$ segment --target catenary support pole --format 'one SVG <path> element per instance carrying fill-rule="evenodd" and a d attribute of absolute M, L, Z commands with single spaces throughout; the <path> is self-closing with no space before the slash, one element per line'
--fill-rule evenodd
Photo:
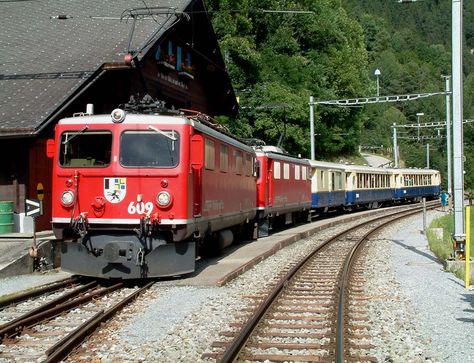
<path fill-rule="evenodd" d="M 393 147 L 394 163 L 394 167 L 397 168 L 398 166 L 398 151 L 397 138 L 396 123 L 393 123 Z"/>
<path fill-rule="evenodd" d="M 451 133 L 451 103 L 450 80 L 451 76 L 443 76 L 445 79 L 446 104 L 446 138 L 447 160 L 447 192 L 450 197 L 452 196 L 452 161 L 451 140 L 452 142 Z M 451 198 L 449 198 L 450 202 L 451 205 Z"/>
<path fill-rule="evenodd" d="M 430 157 L 429 152 L 430 154 L 430 146 L 428 142 L 426 145 L 426 168 L 429 169 L 430 165 L 429 161 Z"/>

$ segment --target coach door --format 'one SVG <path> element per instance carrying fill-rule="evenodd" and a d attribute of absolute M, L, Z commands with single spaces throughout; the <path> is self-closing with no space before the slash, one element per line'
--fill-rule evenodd
<path fill-rule="evenodd" d="M 274 174 L 273 176 L 275 166 L 275 162 L 272 160 L 268 158 L 267 180 L 268 192 L 268 197 L 267 204 L 269 207 L 273 206 L 274 188 Z M 279 167 L 279 162 L 278 165 Z"/>
<path fill-rule="evenodd" d="M 330 178 L 330 182 L 328 188 L 329 194 L 328 192 L 329 197 L 328 204 L 329 206 L 333 206 L 334 204 L 334 192 L 336 188 L 336 176 L 334 171 L 329 171 Z"/>
<path fill-rule="evenodd" d="M 204 143 L 203 139 L 201 135 L 194 135 L 191 139 L 191 162 L 193 186 L 193 217 L 200 217 L 202 212 L 202 172 L 204 161 Z"/>

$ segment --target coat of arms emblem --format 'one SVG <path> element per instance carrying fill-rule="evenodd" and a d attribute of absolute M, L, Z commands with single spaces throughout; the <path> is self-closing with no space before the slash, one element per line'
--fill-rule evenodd
<path fill-rule="evenodd" d="M 104 195 L 107 200 L 112 203 L 118 203 L 122 201 L 125 197 L 126 193 L 126 178 L 104 178 Z"/>

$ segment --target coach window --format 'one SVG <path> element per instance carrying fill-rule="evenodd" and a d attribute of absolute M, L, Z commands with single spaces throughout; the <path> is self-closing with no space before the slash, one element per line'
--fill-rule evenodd
<path fill-rule="evenodd" d="M 179 161 L 179 134 L 173 130 L 157 130 L 153 129 L 149 131 L 126 131 L 121 135 L 120 144 L 120 161 L 121 165 L 131 167 L 174 167 L 178 165 Z"/>
<path fill-rule="evenodd" d="M 341 180 L 342 182 L 342 177 L 340 172 L 336 172 L 338 173 L 335 173 L 336 179 L 335 188 L 336 190 L 340 190 L 342 187 L 341 188 L 342 183 Z"/>
<path fill-rule="evenodd" d="M 206 139 L 205 142 L 205 169 L 212 170 L 214 170 L 215 166 L 215 148 L 214 141 L 210 140 L 211 139 Z"/>
<path fill-rule="evenodd" d="M 66 131 L 61 136 L 59 160 L 60 165 L 64 167 L 104 167 L 110 164 L 112 141 L 112 133 L 109 131 L 87 131 L 87 127 L 80 130 Z"/>

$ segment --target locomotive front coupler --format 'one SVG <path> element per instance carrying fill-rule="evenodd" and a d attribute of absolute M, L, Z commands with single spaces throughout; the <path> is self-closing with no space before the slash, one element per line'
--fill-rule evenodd
<path fill-rule="evenodd" d="M 87 212 L 81 212 L 79 216 L 72 220 L 70 227 L 73 232 L 83 238 L 88 232 L 89 227 L 87 217 Z"/>
<path fill-rule="evenodd" d="M 152 225 L 151 220 L 151 219 L 149 215 L 146 216 L 141 218 L 140 217 L 139 228 L 135 228 L 134 231 L 137 235 L 140 240 L 144 237 L 153 235 L 152 234 L 154 222 Z"/>

